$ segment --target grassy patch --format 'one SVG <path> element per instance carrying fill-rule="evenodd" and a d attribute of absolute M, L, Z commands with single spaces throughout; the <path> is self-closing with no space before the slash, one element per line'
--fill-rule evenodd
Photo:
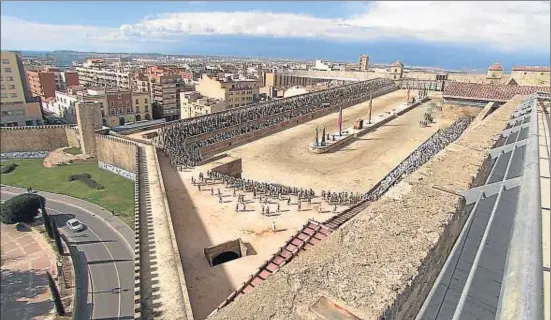
<path fill-rule="evenodd" d="M 134 227 L 134 182 L 110 172 L 99 168 L 96 163 L 76 163 L 64 166 L 58 166 L 51 168 L 44 168 L 42 159 L 29 159 L 27 160 L 12 160 L 8 163 L 14 163 L 18 165 L 17 169 L 8 175 L 2 175 L 2 183 L 8 185 L 23 188 L 31 187 L 38 190 L 46 191 L 68 195 L 99 205 L 110 211 L 114 212 L 119 218 L 132 228 Z M 91 188 L 83 183 L 76 183 L 68 181 L 68 177 L 83 172 L 91 174 L 96 182 L 104 186 L 104 189 L 97 190 Z"/>
<path fill-rule="evenodd" d="M 74 155 L 82 154 L 82 152 L 80 148 L 72 147 L 68 148 L 66 148 L 62 150 L 66 153 L 68 153 Z"/>

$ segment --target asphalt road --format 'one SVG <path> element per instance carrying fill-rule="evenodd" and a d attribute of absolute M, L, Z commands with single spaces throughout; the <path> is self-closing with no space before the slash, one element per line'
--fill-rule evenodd
<path fill-rule="evenodd" d="M 46 208 L 49 214 L 53 216 L 62 233 L 85 255 L 89 276 L 79 277 L 90 280 L 84 287 L 88 288 L 88 296 L 85 304 L 80 304 L 81 308 L 78 319 L 134 319 L 134 253 L 126 240 L 106 222 L 95 214 L 74 204 L 66 203 L 51 199 L 46 196 L 47 201 Z M 87 228 L 83 231 L 74 233 L 65 226 L 66 221 L 74 217 L 78 218 Z M 7 189 L 3 187 L 1 193 L 2 202 L 22 192 L 17 189 Z"/>

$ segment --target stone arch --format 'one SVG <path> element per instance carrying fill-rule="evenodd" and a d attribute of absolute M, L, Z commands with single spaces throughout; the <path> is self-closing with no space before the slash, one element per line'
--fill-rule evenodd
<path fill-rule="evenodd" d="M 120 117 L 119 120 L 120 125 L 124 125 L 126 121 L 124 117 Z"/>
<path fill-rule="evenodd" d="M 149 113 L 148 112 L 145 116 L 146 121 L 147 120 L 151 120 L 151 117 Z"/>
<path fill-rule="evenodd" d="M 138 122 L 136 121 L 141 121 L 141 115 L 137 114 L 135 117 L 135 121 Z"/>
<path fill-rule="evenodd" d="M 213 258 L 212 262 L 212 266 L 214 266 L 228 262 L 240 258 L 239 254 L 233 251 L 224 251 Z"/>

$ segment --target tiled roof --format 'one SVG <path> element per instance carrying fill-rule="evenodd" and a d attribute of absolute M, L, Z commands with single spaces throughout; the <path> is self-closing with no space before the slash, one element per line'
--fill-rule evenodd
<path fill-rule="evenodd" d="M 551 70 L 549 66 L 516 66 L 512 68 L 512 71 L 517 71 L 536 72 L 550 72 L 550 70 Z"/>
<path fill-rule="evenodd" d="M 218 306 L 217 310 L 222 308 L 242 295 L 251 291 L 296 256 L 302 251 L 310 249 L 328 236 L 333 230 L 321 223 L 310 219 L 295 235 L 291 236 L 287 242 L 274 254 L 245 282 Z"/>
<path fill-rule="evenodd" d="M 391 66 L 396 67 L 402 67 L 404 66 L 403 63 L 402 63 L 398 60 L 394 62 Z"/>
<path fill-rule="evenodd" d="M 493 84 L 461 83 L 463 82 L 448 82 L 444 90 L 443 97 L 446 98 L 453 98 L 451 97 L 466 99 L 477 100 L 500 101 L 504 102 L 510 100 L 516 95 L 527 95 L 538 91 L 545 92 L 550 92 L 550 86 L 521 86 L 515 85 Z"/>
<path fill-rule="evenodd" d="M 503 71 L 503 67 L 497 62 L 493 64 L 488 68 L 488 70 L 493 71 Z"/>

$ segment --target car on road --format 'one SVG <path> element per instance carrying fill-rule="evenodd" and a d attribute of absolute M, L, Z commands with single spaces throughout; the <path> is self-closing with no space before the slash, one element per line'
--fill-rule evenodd
<path fill-rule="evenodd" d="M 69 219 L 66 224 L 68 228 L 74 232 L 76 232 L 84 230 L 85 228 L 84 224 L 77 219 Z"/>

